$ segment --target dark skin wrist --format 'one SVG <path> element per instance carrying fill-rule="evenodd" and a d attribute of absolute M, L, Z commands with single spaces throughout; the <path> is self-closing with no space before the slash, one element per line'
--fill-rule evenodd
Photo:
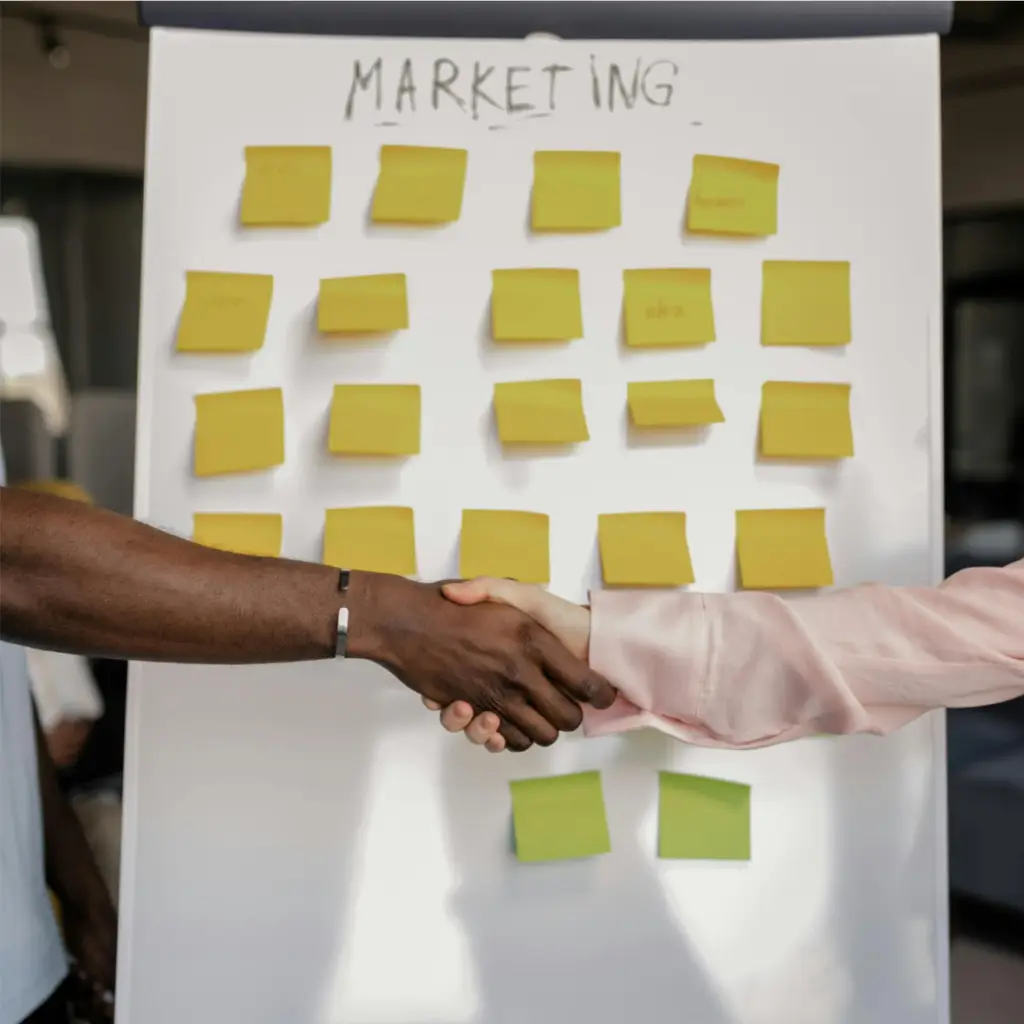
<path fill-rule="evenodd" d="M 96 866 L 79 822 L 60 786 L 55 767 L 48 753 L 44 737 L 37 719 L 35 724 L 40 795 L 43 817 L 47 875 L 48 884 L 63 907 L 86 910 L 111 904 L 109 894 Z"/>
<path fill-rule="evenodd" d="M 64 939 L 69 953 L 74 959 L 74 977 L 90 1020 L 112 1020 L 112 1006 L 104 997 L 114 989 L 116 966 L 117 916 L 113 904 L 76 815 L 61 789 L 39 725 L 36 720 L 37 759 L 44 834 L 47 882 L 60 904 Z"/>

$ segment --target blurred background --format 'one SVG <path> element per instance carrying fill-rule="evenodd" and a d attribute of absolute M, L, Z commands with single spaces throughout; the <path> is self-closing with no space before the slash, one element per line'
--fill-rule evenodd
<path fill-rule="evenodd" d="M 23 261 L 27 276 L 0 282 L 0 380 L 0 428 L 10 481 L 71 481 L 80 497 L 127 514 L 132 509 L 137 328 L 140 280 L 148 41 L 131 2 L 20 3 L 0 3 L 0 259 Z M 1004 564 L 1024 557 L 1024 3 L 955 3 L 954 30 L 942 42 L 943 200 L 944 211 L 947 572 L 979 564 Z M 1021 1020 L 1024 1001 L 1024 700 L 990 708 L 949 714 L 950 864 L 954 1024 L 1002 1024 Z M 117 885 L 126 672 L 123 663 L 92 662 L 85 681 L 51 665 L 33 665 L 33 680 L 52 751 L 112 888 Z"/>

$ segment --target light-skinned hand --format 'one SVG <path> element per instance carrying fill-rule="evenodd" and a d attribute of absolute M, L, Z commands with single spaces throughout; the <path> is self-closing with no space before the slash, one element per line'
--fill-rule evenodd
<path fill-rule="evenodd" d="M 590 610 L 558 597 L 538 587 L 504 579 L 483 577 L 474 580 L 449 583 L 442 588 L 446 599 L 461 605 L 472 605 L 488 601 L 514 607 L 532 618 L 557 638 L 571 654 L 585 662 L 589 654 Z M 432 711 L 441 711 L 441 725 L 450 732 L 465 732 L 467 739 L 493 753 L 501 752 L 507 745 L 499 731 L 502 722 L 493 712 L 486 712 L 474 717 L 472 708 L 466 701 L 456 701 L 443 708 L 440 703 L 424 698 L 424 704 Z"/>

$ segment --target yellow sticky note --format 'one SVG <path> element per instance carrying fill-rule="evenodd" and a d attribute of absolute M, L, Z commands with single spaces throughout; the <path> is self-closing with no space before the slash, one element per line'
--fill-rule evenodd
<path fill-rule="evenodd" d="M 186 276 L 186 296 L 179 323 L 176 343 L 178 351 L 219 353 L 258 351 L 263 345 L 272 300 L 273 280 L 272 275 L 187 271 Z"/>
<path fill-rule="evenodd" d="M 194 472 L 198 477 L 266 469 L 284 463 L 284 408 L 281 388 L 264 389 L 195 395 L 196 417 L 194 448 Z"/>
<path fill-rule="evenodd" d="M 521 382 L 499 383 L 494 386 L 494 404 L 499 437 L 503 444 L 517 445 L 571 444 L 588 440 L 589 434 L 583 409 L 581 382 L 577 379 L 556 379 Z"/>
<path fill-rule="evenodd" d="M 630 382 L 627 386 L 627 399 L 631 420 L 637 428 L 674 428 L 698 426 L 724 421 L 724 416 L 715 396 L 713 379 L 698 380 L 680 380 L 641 382 Z"/>
<path fill-rule="evenodd" d="M 842 346 L 851 342 L 850 265 L 848 261 L 765 261 L 763 265 L 762 316 L 762 344 L 768 346 Z"/>
<path fill-rule="evenodd" d="M 195 513 L 193 517 L 193 540 L 206 546 L 235 553 L 268 557 L 280 557 L 282 541 L 282 517 L 278 514 Z"/>
<path fill-rule="evenodd" d="M 329 451 L 336 454 L 388 456 L 418 454 L 420 450 L 421 394 L 419 385 L 336 385 L 333 394 L 329 432 Z"/>
<path fill-rule="evenodd" d="M 607 586 L 673 587 L 692 583 L 694 579 L 686 533 L 686 514 L 678 512 L 644 512 L 640 513 L 604 514 L 598 516 L 598 532 L 603 581 Z"/>
<path fill-rule="evenodd" d="M 458 221 L 461 211 L 467 167 L 467 150 L 461 149 L 391 145 L 384 145 L 380 152 L 380 169 L 372 204 L 372 220 L 377 223 L 440 224 Z"/>
<path fill-rule="evenodd" d="M 308 226 L 324 223 L 329 219 L 331 200 L 331 148 L 326 146 L 249 146 L 245 148 L 246 172 L 241 205 L 241 224 L 248 226 Z"/>
<path fill-rule="evenodd" d="M 463 510 L 460 545 L 460 575 L 467 579 L 482 576 L 514 579 L 526 583 L 547 583 L 550 579 L 549 550 L 549 516 L 539 513 L 497 510 Z"/>
<path fill-rule="evenodd" d="M 381 274 L 363 276 L 327 279 L 320 280 L 318 304 L 318 330 L 323 333 L 380 333 L 406 329 L 409 323 L 406 278 L 405 274 Z"/>
<path fill-rule="evenodd" d="M 711 290 L 711 271 L 707 269 L 678 269 L 641 269 L 624 271 L 624 301 L 626 344 L 631 347 L 681 346 L 706 344 L 716 339 Z"/>
<path fill-rule="evenodd" d="M 492 338 L 498 342 L 566 341 L 579 338 L 583 335 L 581 302 L 578 271 L 566 269 L 517 269 L 492 271 Z"/>
<path fill-rule="evenodd" d="M 801 509 L 750 510 L 737 512 L 737 548 L 740 582 L 743 589 L 794 589 L 830 586 L 834 582 L 825 528 L 825 511 L 821 508 Z"/>
<path fill-rule="evenodd" d="M 406 576 L 415 576 L 417 571 L 413 509 L 408 507 L 357 507 L 327 510 L 324 536 L 323 559 L 325 564 L 341 568 Z"/>
<path fill-rule="evenodd" d="M 708 155 L 695 155 L 687 207 L 687 230 L 696 233 L 754 236 L 767 236 L 776 234 L 779 164 Z"/>
<path fill-rule="evenodd" d="M 621 226 L 620 171 L 620 154 L 616 152 L 586 151 L 537 151 L 534 155 L 534 176 L 532 194 L 532 230 L 538 232 L 566 232 L 600 230 Z"/>
<path fill-rule="evenodd" d="M 760 424 L 760 454 L 768 458 L 838 459 L 852 456 L 854 452 L 850 408 L 850 385 L 826 383 L 767 382 L 763 385 Z"/>

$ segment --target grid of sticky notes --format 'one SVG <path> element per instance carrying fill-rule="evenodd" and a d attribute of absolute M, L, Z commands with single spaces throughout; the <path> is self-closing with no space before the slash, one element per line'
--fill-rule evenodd
<path fill-rule="evenodd" d="M 839 347 L 852 341 L 849 262 L 823 260 L 762 260 L 761 265 L 761 343 L 765 346 Z M 231 269 L 188 270 L 175 347 L 183 355 L 251 357 L 262 349 L 273 327 L 274 276 Z M 575 267 L 539 265 L 492 269 L 490 293 L 475 299 L 489 313 L 490 341 L 497 346 L 529 346 L 538 352 L 586 338 L 581 274 Z M 622 269 L 622 339 L 630 350 L 685 350 L 717 342 L 712 268 L 665 266 Z M 533 153 L 529 229 L 537 235 L 603 232 L 623 225 L 622 154 L 610 151 L 546 150 Z M 683 230 L 695 236 L 713 235 L 742 244 L 776 235 L 780 228 L 780 165 L 723 155 L 695 154 L 684 200 Z M 322 145 L 246 146 L 238 221 L 243 229 L 315 229 L 330 221 L 333 172 L 331 147 Z M 193 466 L 196 477 L 269 471 L 285 459 L 285 402 L 280 387 L 196 394 Z M 440 228 L 462 219 L 470 161 L 467 149 L 383 144 L 369 206 L 370 225 Z M 813 589 L 833 582 L 823 508 L 737 510 L 735 537 L 739 586 L 751 589 Z M 763 383 L 756 454 L 763 461 L 839 460 L 854 456 L 849 383 L 772 380 Z M 402 460 L 420 455 L 423 397 L 418 383 L 337 383 L 328 412 L 327 450 L 341 459 Z M 603 583 L 609 587 L 683 587 L 695 582 L 683 509 L 636 510 L 599 513 L 595 523 Z M 495 433 L 505 453 L 519 458 L 575 448 L 591 438 L 582 380 L 563 378 L 498 381 L 489 397 Z M 407 274 L 396 266 L 387 272 L 324 278 L 315 283 L 316 332 L 326 340 L 384 343 L 414 322 Z M 544 584 L 551 580 L 548 515 L 539 510 L 464 509 L 458 545 L 462 576 L 491 575 Z M 414 510 L 408 506 L 325 509 L 323 559 L 327 564 L 408 575 L 417 574 Z M 712 379 L 684 378 L 626 380 L 624 403 L 630 431 L 677 433 L 699 441 L 710 427 L 727 421 Z M 271 555 L 281 552 L 281 516 L 223 512 L 197 513 L 192 534 L 200 543 L 244 554 Z"/>
<path fill-rule="evenodd" d="M 563 775 L 516 780 L 509 783 L 516 857 L 522 864 L 584 859 L 612 853 L 612 839 L 607 817 L 600 771 L 585 771 Z M 658 858 L 669 860 L 749 861 L 751 857 L 751 787 L 747 784 L 721 779 L 663 771 L 658 774 Z"/>

